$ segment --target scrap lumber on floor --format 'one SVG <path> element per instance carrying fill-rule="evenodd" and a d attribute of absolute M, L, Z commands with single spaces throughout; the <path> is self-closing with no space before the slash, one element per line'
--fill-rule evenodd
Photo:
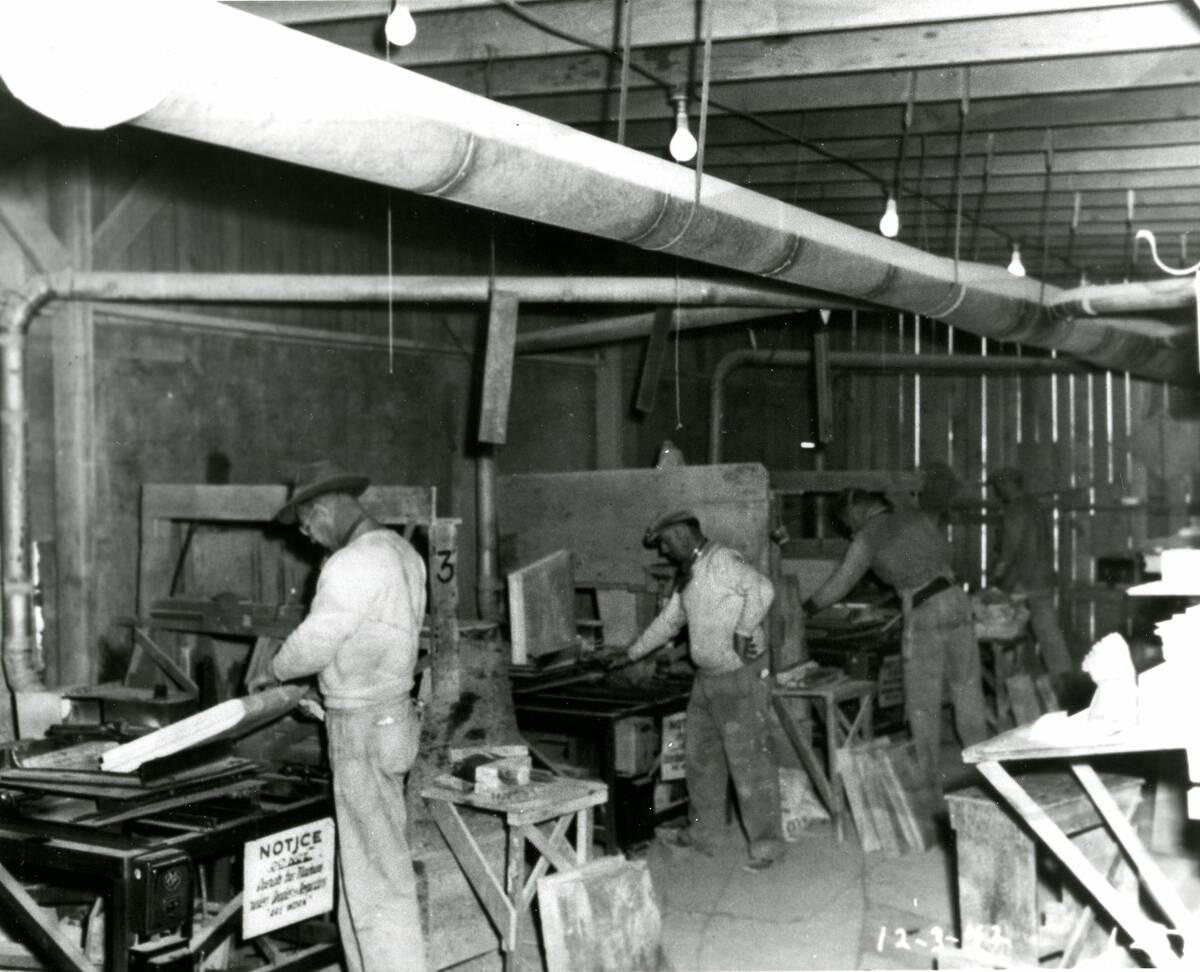
<path fill-rule="evenodd" d="M 614 856 L 600 858 L 576 869 L 539 878 L 537 890 L 548 972 L 586 969 L 598 972 L 631 972 L 660 969 L 661 917 L 647 863 Z"/>
<path fill-rule="evenodd" d="M 840 776 L 863 851 L 882 850 L 890 856 L 927 849 L 935 837 L 933 818 L 939 806 L 933 782 L 922 769 L 912 742 L 895 743 L 882 738 L 866 744 L 843 747 L 836 753 L 836 771 Z"/>

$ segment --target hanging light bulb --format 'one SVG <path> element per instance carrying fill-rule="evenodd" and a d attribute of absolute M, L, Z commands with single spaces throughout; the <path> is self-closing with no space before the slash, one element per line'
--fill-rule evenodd
<path fill-rule="evenodd" d="M 1019 243 L 1013 242 L 1012 255 L 1010 262 L 1007 267 L 1008 272 L 1015 276 L 1022 277 L 1026 276 L 1026 270 L 1021 259 Z"/>
<path fill-rule="evenodd" d="M 879 222 L 879 230 L 882 235 L 888 238 L 894 238 L 898 235 L 900 227 L 897 204 L 893 194 L 889 193 L 887 199 L 885 210 Z"/>
<path fill-rule="evenodd" d="M 403 47 L 408 45 L 415 39 L 417 28 L 413 17 L 406 4 L 402 2 L 396 2 L 385 23 L 385 37 L 390 45 Z"/>
<path fill-rule="evenodd" d="M 698 144 L 689 127 L 686 105 L 686 96 L 682 94 L 672 95 L 671 101 L 675 104 L 675 113 L 676 127 L 668 146 L 670 155 L 678 162 L 688 162 L 695 158 L 698 150 Z"/>

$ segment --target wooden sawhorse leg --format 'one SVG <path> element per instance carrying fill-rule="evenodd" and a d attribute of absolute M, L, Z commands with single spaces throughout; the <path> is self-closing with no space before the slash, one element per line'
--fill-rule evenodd
<path fill-rule="evenodd" d="M 997 792 L 1013 807 L 1024 821 L 1131 938 L 1135 947 L 1148 955 L 1157 969 L 1181 968 L 1182 964 L 1171 948 L 1164 928 L 1142 915 L 1136 902 L 1131 902 L 1118 893 L 1106 879 L 1072 842 L 1041 806 L 1037 804 L 999 762 L 985 760 L 977 764 L 980 771 Z"/>

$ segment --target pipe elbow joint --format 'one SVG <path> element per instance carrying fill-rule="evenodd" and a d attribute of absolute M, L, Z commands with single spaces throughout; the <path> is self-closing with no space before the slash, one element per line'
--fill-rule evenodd
<path fill-rule="evenodd" d="M 21 290 L 11 295 L 0 318 L 0 333 L 6 336 L 15 335 L 23 337 L 27 332 L 34 316 L 47 303 L 63 288 L 60 275 L 40 275 L 31 279 Z"/>
<path fill-rule="evenodd" d="M 38 670 L 35 665 L 32 639 L 27 635 L 17 635 L 9 634 L 3 653 L 3 668 L 9 688 L 12 692 L 29 691 L 43 691 L 46 687 Z"/>

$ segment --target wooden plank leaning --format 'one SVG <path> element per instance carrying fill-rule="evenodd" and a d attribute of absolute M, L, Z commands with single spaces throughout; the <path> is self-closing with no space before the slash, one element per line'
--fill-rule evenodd
<path fill-rule="evenodd" d="M 50 918 L 29 894 L 23 886 L 4 866 L 0 864 L 0 903 L 5 911 L 36 943 L 38 950 L 53 959 L 53 967 L 71 972 L 100 972 L 97 968 L 77 946 L 63 935 L 56 922 Z"/>
<path fill-rule="evenodd" d="M 1133 862 L 1141 879 L 1175 929 L 1188 937 L 1194 923 L 1189 910 L 1134 830 L 1129 820 L 1121 810 L 1091 765 L 1085 762 L 1071 761 L 1070 768 L 1091 799 L 1113 834 Z"/>
<path fill-rule="evenodd" d="M 1023 820 L 1132 939 L 1134 948 L 1145 952 L 1157 968 L 1182 968 L 1181 963 L 1169 944 L 1165 929 L 1142 915 L 1136 902 L 1127 900 L 1114 889 L 1041 807 L 1028 794 L 1000 763 L 990 760 L 978 761 L 979 770 L 993 787 L 1017 812 Z"/>

